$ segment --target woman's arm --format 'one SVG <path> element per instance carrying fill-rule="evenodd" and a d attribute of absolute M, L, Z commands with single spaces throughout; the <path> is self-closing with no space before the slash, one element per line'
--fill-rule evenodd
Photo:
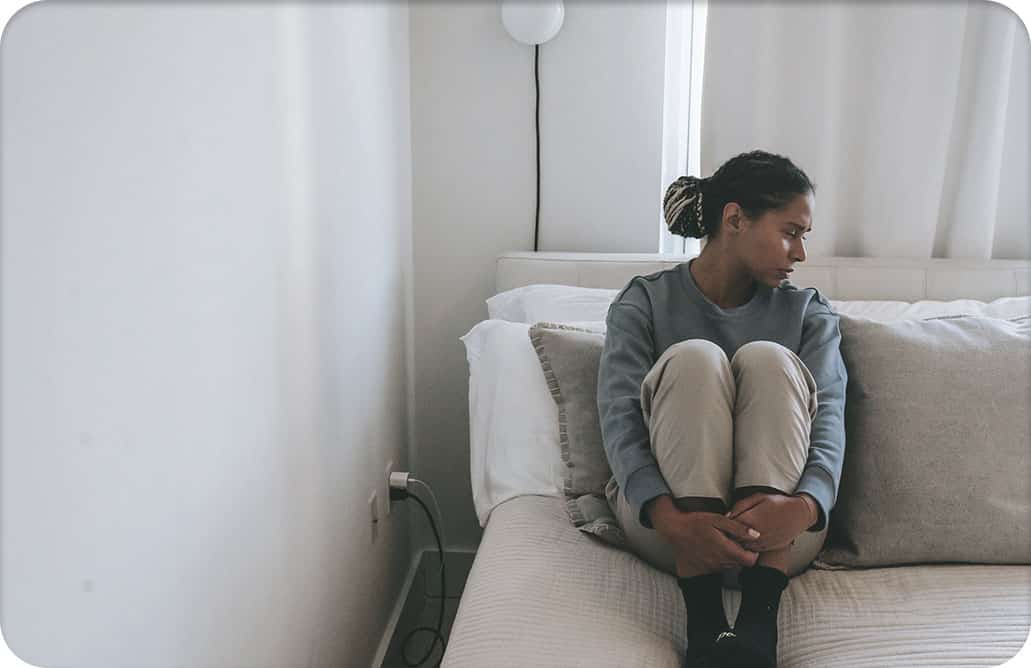
<path fill-rule="evenodd" d="M 598 405 L 603 446 L 617 483 L 643 526 L 653 528 L 644 506 L 651 500 L 671 492 L 659 469 L 650 445 L 649 429 L 644 419 L 640 402 L 641 384 L 656 359 L 653 343 L 651 317 L 638 305 L 625 301 L 616 301 L 610 305 L 606 319 L 607 331 L 599 366 L 598 389 Z"/>
<path fill-rule="evenodd" d="M 803 473 L 794 494 L 807 493 L 815 500 L 818 508 L 817 522 L 807 530 L 818 533 L 826 526 L 827 516 L 836 501 L 845 451 L 844 407 L 847 382 L 847 373 L 840 351 L 839 317 L 824 298 L 814 289 L 815 294 L 806 310 L 799 356 L 812 374 L 817 386 L 818 409 L 811 425 L 809 452 Z"/>

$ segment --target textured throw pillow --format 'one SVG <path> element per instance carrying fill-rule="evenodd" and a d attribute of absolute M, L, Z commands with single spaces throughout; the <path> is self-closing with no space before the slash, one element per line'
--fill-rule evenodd
<path fill-rule="evenodd" d="M 832 513 L 827 544 L 817 560 L 826 566 L 863 567 L 942 562 L 1031 564 L 1031 478 L 1027 454 L 1031 436 L 1028 408 L 1031 397 L 1031 315 L 1008 320 L 969 316 L 958 316 L 884 323 L 840 314 L 841 353 L 849 374 L 846 402 L 846 447 L 838 498 Z"/>
<path fill-rule="evenodd" d="M 604 344 L 604 334 L 561 324 L 542 322 L 529 327 L 529 335 L 539 359 L 549 389 L 558 409 L 559 439 L 561 455 L 566 468 L 562 483 L 562 491 L 566 498 L 566 507 L 573 524 L 583 532 L 593 535 L 610 544 L 621 547 L 626 544 L 625 537 L 607 501 L 605 492 L 612 475 L 602 444 L 600 421 L 597 406 L 597 384 L 599 364 Z"/>

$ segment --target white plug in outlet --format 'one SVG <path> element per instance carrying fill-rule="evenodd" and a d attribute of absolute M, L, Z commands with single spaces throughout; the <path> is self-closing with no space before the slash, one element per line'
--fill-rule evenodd
<path fill-rule="evenodd" d="M 383 516 L 386 517 L 390 515 L 392 504 L 390 499 L 389 486 L 389 481 L 390 475 L 393 470 L 393 462 L 392 460 L 387 463 L 384 475 L 381 481 L 381 486 L 382 498 L 385 505 Z"/>

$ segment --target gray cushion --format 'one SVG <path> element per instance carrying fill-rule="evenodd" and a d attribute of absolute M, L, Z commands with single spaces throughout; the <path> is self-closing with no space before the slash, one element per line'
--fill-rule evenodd
<path fill-rule="evenodd" d="M 566 508 L 574 526 L 615 546 L 625 546 L 625 537 L 606 499 L 606 486 L 614 481 L 603 447 L 597 405 L 597 388 L 598 370 L 605 337 L 604 333 L 560 324 L 540 322 L 530 327 L 528 332 L 552 396 L 557 404 L 561 455 L 566 467 L 563 479 L 563 492 L 566 498 Z"/>
<path fill-rule="evenodd" d="M 841 353 L 849 374 L 846 403 L 846 447 L 838 498 L 832 514 L 827 544 L 817 560 L 828 565 L 869 567 L 916 563 L 955 562 L 1014 564 L 1031 563 L 1031 477 L 1028 464 L 1029 430 L 1028 406 L 1031 399 L 1031 317 L 1008 320 L 963 316 L 882 323 L 840 314 Z"/>

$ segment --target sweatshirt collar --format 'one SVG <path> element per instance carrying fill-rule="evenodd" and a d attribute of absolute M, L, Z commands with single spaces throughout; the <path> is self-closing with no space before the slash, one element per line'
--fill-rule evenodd
<path fill-rule="evenodd" d="M 769 299 L 770 287 L 758 282 L 756 289 L 750 300 L 744 304 L 737 307 L 726 309 L 720 307 L 708 299 L 697 286 L 688 267 L 697 258 L 693 258 L 679 266 L 683 287 L 689 298 L 700 306 L 706 311 L 718 316 L 732 318 L 747 316 L 760 309 Z"/>

